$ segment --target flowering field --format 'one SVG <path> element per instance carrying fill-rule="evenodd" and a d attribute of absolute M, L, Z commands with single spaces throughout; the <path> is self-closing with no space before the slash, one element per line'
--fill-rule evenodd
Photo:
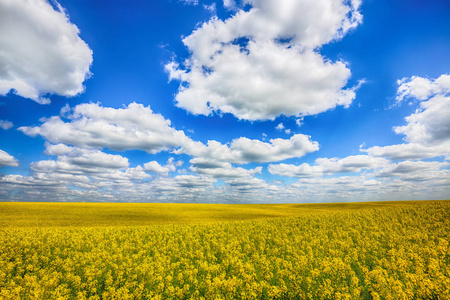
<path fill-rule="evenodd" d="M 92 206 L 79 204 L 59 204 L 1 203 L 0 256 L 0 299 L 260 299 L 450 299 L 450 201 L 445 201 L 424 202 L 311 205 L 237 206 L 179 205 L 154 205 L 120 204 L 97 204 Z"/>

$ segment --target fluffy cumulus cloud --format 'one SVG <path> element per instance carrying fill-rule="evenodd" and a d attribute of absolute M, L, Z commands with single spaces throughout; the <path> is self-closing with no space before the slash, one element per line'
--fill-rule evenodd
<path fill-rule="evenodd" d="M 390 163 L 387 159 L 362 155 L 355 156 L 351 156 L 340 159 L 336 158 L 318 158 L 313 166 L 306 163 L 300 165 L 284 164 L 270 164 L 268 169 L 271 174 L 292 177 L 305 177 L 329 175 L 340 173 L 357 173 L 363 170 L 368 170 L 377 169 L 390 164 Z"/>
<path fill-rule="evenodd" d="M 29 176 L 17 175 L 6 175 L 0 178 L 0 183 L 5 193 L 10 193 L 7 197 L 11 197 L 20 191 L 17 197 L 30 196 L 30 201 L 58 201 L 83 199 L 84 196 L 96 196 L 91 200 L 123 200 L 126 194 L 130 192 L 139 184 L 152 177 L 140 166 L 130 168 L 128 158 L 115 154 L 111 154 L 92 149 L 85 149 L 59 144 L 47 144 L 45 153 L 51 156 L 56 156 L 56 160 L 43 160 L 31 163 L 30 168 L 32 172 Z M 34 192 L 37 188 L 41 193 L 37 196 Z"/>
<path fill-rule="evenodd" d="M 6 152 L 0 149 L 0 167 L 5 166 L 14 166 L 12 167 L 18 166 L 18 161 L 12 156 Z"/>
<path fill-rule="evenodd" d="M 150 107 L 146 107 L 141 104 L 132 103 L 125 107 L 119 109 L 104 107 L 97 103 L 81 104 L 68 111 L 65 116 L 54 116 L 44 121 L 43 125 L 31 127 L 20 127 L 19 130 L 30 136 L 40 135 L 52 143 L 61 143 L 88 148 L 108 148 L 114 150 L 142 150 L 153 154 L 180 146 L 190 141 L 183 131 L 178 131 L 171 127 L 171 122 L 159 114 L 154 113 Z M 62 119 L 68 119 L 67 123 Z"/>
<path fill-rule="evenodd" d="M 119 155 L 108 154 L 97 150 L 89 150 L 72 147 L 62 144 L 56 145 L 47 145 L 46 153 L 50 155 L 57 155 L 57 161 L 51 160 L 41 161 L 31 164 L 31 169 L 40 172 L 45 172 L 51 170 L 55 172 L 78 174 L 91 173 L 100 173 L 108 169 L 126 169 L 129 165 L 128 159 Z"/>
<path fill-rule="evenodd" d="M 133 181 L 146 179 L 152 177 L 147 174 L 145 169 L 140 166 L 130 168 L 128 158 L 115 154 L 111 154 L 92 149 L 84 149 L 76 147 L 72 147 L 62 144 L 53 145 L 48 144 L 45 151 L 47 154 L 57 156 L 57 160 L 45 160 L 31 163 L 31 169 L 34 173 L 34 179 L 57 178 L 66 183 L 69 178 L 73 181 L 70 184 L 80 185 L 86 188 L 96 188 L 109 185 L 131 185 Z"/>
<path fill-rule="evenodd" d="M 268 168 L 269 172 L 275 175 L 301 178 L 295 183 L 286 185 L 283 192 L 286 197 L 290 195 L 294 197 L 308 199 L 308 201 L 349 201 L 399 199 L 443 199 L 448 198 L 448 187 L 450 183 L 450 173 L 448 161 L 450 145 L 450 125 L 448 115 L 450 115 L 450 75 L 443 75 L 434 80 L 414 76 L 400 80 L 396 98 L 399 104 L 409 98 L 412 104 L 418 103 L 416 111 L 405 118 L 406 124 L 393 128 L 395 133 L 404 135 L 405 143 L 381 147 L 377 146 L 361 150 L 369 155 L 359 155 L 342 158 L 318 158 L 313 165 L 305 163 L 299 165 L 287 164 L 270 164 Z M 435 160 L 423 160 L 433 158 Z M 445 160 L 440 159 L 444 156 Z"/>
<path fill-rule="evenodd" d="M 264 195 L 272 197 L 275 187 L 254 176 L 263 172 L 263 166 L 241 167 L 235 165 L 266 163 L 299 157 L 318 150 L 320 146 L 307 135 L 296 134 L 288 139 L 275 138 L 265 142 L 244 137 L 237 138 L 225 144 L 212 140 L 205 143 L 193 140 L 171 126 L 171 122 L 142 104 L 132 103 L 120 109 L 102 106 L 98 103 L 89 103 L 76 106 L 63 108 L 60 115 L 41 120 L 42 124 L 37 126 L 27 126 L 17 129 L 30 136 L 43 136 L 46 140 L 45 154 L 49 155 L 51 159 L 34 162 L 30 164 L 31 175 L 27 176 L 3 176 L 0 181 L 5 193 L 11 198 L 19 186 L 27 196 L 36 197 L 32 191 L 36 186 L 44 189 L 40 197 L 50 200 L 57 196 L 69 200 L 80 199 L 84 196 L 89 195 L 100 201 L 120 201 L 124 199 L 131 201 L 187 201 L 191 200 L 229 202 L 250 201 L 250 191 L 261 194 L 258 199 L 264 199 Z M 153 154 L 163 151 L 178 155 L 186 155 L 191 157 L 186 168 L 178 170 L 178 175 L 173 177 L 168 174 L 173 173 L 185 163 L 170 156 L 165 165 L 155 160 L 151 160 L 141 165 L 131 167 L 127 157 L 113 151 L 140 150 Z M 239 195 L 243 193 L 247 195 L 243 199 Z"/>
<path fill-rule="evenodd" d="M 191 175 L 178 175 L 173 178 L 177 184 L 179 186 L 187 188 L 197 188 L 212 187 L 212 184 L 216 182 L 216 180 L 207 177 Z"/>
<path fill-rule="evenodd" d="M 450 140 L 450 97 L 447 96 L 437 95 L 427 101 L 420 102 L 420 108 L 416 112 L 405 118 L 407 124 L 404 126 L 395 127 L 394 129 L 396 133 L 405 135 L 405 141 L 428 146 L 437 146 L 447 142 Z"/>
<path fill-rule="evenodd" d="M 411 78 L 406 77 L 397 81 L 398 87 L 396 99 L 399 102 L 412 97 L 421 100 L 425 100 L 436 94 L 450 94 L 450 75 L 444 74 L 439 77 L 438 79 L 432 80 L 426 78 L 415 76 L 409 77 Z"/>
<path fill-rule="evenodd" d="M 61 115 L 43 119 L 40 126 L 20 127 L 19 130 L 31 136 L 39 135 L 47 139 L 45 153 L 51 158 L 30 163 L 30 176 L 16 175 L 0 175 L 0 199 L 17 199 L 71 201 L 89 199 L 100 201 L 214 202 L 230 203 L 255 202 L 304 202 L 381 200 L 390 199 L 447 199 L 450 178 L 448 114 L 450 114 L 447 75 L 434 80 L 415 77 L 401 80 L 398 95 L 399 103 L 410 97 L 418 106 L 416 111 L 404 119 L 407 124 L 393 128 L 395 132 L 405 136 L 405 144 L 363 149 L 367 155 L 356 155 L 340 158 L 317 158 L 313 164 L 303 163 L 296 164 L 276 163 L 287 159 L 300 158 L 319 149 L 319 144 L 306 135 L 296 134 L 287 139 L 276 138 L 264 141 L 240 137 L 226 143 L 211 140 L 204 143 L 187 137 L 183 131 L 174 129 L 170 121 L 141 104 L 133 103 L 118 109 L 103 106 L 93 103 L 63 108 Z M 171 156 L 165 164 L 153 158 L 142 165 L 131 165 L 125 155 L 113 151 L 142 150 L 152 155 L 162 151 L 169 152 Z M 18 166 L 17 160 L 6 152 L 0 150 L 0 165 Z M 267 171 L 278 181 L 269 182 L 263 166 L 257 165 L 269 163 Z M 296 182 L 283 183 L 284 177 L 298 178 Z M 190 157 L 184 168 L 180 169 L 183 164 L 184 155 Z M 277 129 L 285 131 L 284 125 L 280 123 Z"/>
<path fill-rule="evenodd" d="M 240 192 L 255 192 L 258 190 L 265 189 L 269 188 L 269 184 L 265 181 L 261 179 L 255 178 L 245 178 L 243 179 L 234 179 L 229 181 L 228 183 L 232 190 L 234 190 Z"/>
<path fill-rule="evenodd" d="M 285 185 L 282 194 L 284 198 L 305 199 L 309 201 L 351 201 L 396 199 L 400 200 L 423 199 L 443 199 L 448 198 L 448 187 L 450 183 L 450 177 L 449 162 L 441 159 L 443 155 L 448 161 L 450 145 L 450 125 L 448 115 L 450 115 L 450 76 L 443 75 L 434 80 L 418 77 L 405 78 L 400 80 L 396 98 L 399 103 L 409 98 L 413 103 L 418 103 L 418 107 L 415 112 L 405 118 L 406 124 L 401 126 L 394 127 L 395 133 L 404 135 L 405 143 L 381 147 L 377 146 L 361 150 L 369 155 L 359 155 L 342 158 L 318 158 L 313 165 L 305 163 L 297 165 L 289 164 L 269 164 L 268 171 L 272 174 L 280 176 L 295 177 L 300 178 L 296 183 Z M 435 158 L 433 161 L 423 159 Z"/>
<path fill-rule="evenodd" d="M 148 172 L 160 174 L 166 174 L 166 176 L 169 172 L 173 172 L 177 169 L 176 168 L 171 162 L 171 160 L 166 166 L 162 166 L 156 161 L 151 161 L 149 162 L 144 164 L 144 170 Z"/>
<path fill-rule="evenodd" d="M 319 150 L 319 144 L 306 135 L 300 134 L 293 135 L 290 139 L 271 139 L 268 143 L 243 137 L 235 139 L 228 145 L 212 140 L 208 141 L 206 145 L 201 142 L 193 140 L 186 136 L 184 132 L 171 127 L 171 122 L 159 114 L 154 113 L 150 108 L 136 103 L 131 103 L 126 107 L 118 109 L 107 107 L 103 107 L 97 103 L 81 104 L 72 109 L 63 109 L 64 116 L 54 116 L 47 119 L 39 126 L 30 126 L 20 127 L 19 130 L 30 136 L 42 136 L 48 141 L 55 144 L 67 144 L 83 148 L 100 149 L 107 148 L 120 151 L 127 150 L 142 150 L 153 154 L 163 151 L 172 151 L 176 154 L 185 154 L 214 162 L 225 162 L 239 164 L 272 162 L 300 156 Z M 153 163 L 148 168 L 155 170 L 159 168 Z M 60 151 L 64 151 L 62 145 Z"/>
<path fill-rule="evenodd" d="M 399 81 L 399 86 L 396 100 L 400 102 L 408 98 L 414 100 L 419 101 L 419 108 L 412 114 L 405 118 L 406 125 L 394 127 L 394 131 L 398 134 L 402 134 L 406 143 L 381 147 L 377 146 L 362 150 L 369 154 L 377 156 L 385 156 L 394 159 L 415 159 L 428 158 L 448 155 L 450 147 L 450 106 L 450 75 L 443 75 L 434 80 L 414 76 L 410 78 L 405 78 Z"/>
<path fill-rule="evenodd" d="M 403 161 L 398 163 L 388 166 L 378 171 L 377 176 L 380 177 L 398 177 L 403 180 L 410 181 L 425 181 L 439 179 L 444 179 L 449 176 L 449 172 L 446 168 L 450 165 L 448 162 L 428 161 Z"/>
<path fill-rule="evenodd" d="M 295 183 L 286 186 L 284 193 L 291 196 L 292 202 L 296 201 L 293 199 L 304 199 L 308 202 L 342 202 L 353 201 L 376 200 L 383 200 L 384 191 L 381 190 L 384 187 L 383 182 L 363 176 L 344 176 L 340 177 L 322 178 L 317 177 L 300 179 Z"/>
<path fill-rule="evenodd" d="M 0 178 L 0 199 L 8 199 L 11 201 L 23 201 L 24 198 L 28 201 L 112 201 L 116 200 L 111 193 L 107 193 L 101 186 L 92 184 L 87 176 L 79 175 L 55 173 L 39 173 L 32 176 L 14 175 L 6 175 Z"/>
<path fill-rule="evenodd" d="M 182 40 L 191 53 L 190 57 L 181 63 L 173 61 L 165 66 L 171 80 L 180 81 L 180 87 L 176 96 L 176 105 L 194 114 L 230 113 L 240 119 L 255 120 L 273 119 L 279 115 L 294 116 L 314 115 L 328 110 L 340 105 L 347 107 L 355 97 L 355 87 L 346 87 L 351 72 L 344 61 L 331 61 L 323 57 L 318 50 L 322 45 L 341 38 L 351 29 L 361 23 L 362 17 L 358 10 L 360 5 L 359 1 L 328 0 L 308 1 L 281 1 L 269 0 L 257 1 L 247 0 L 242 3 L 252 7 L 248 10 L 239 10 L 231 17 L 224 21 L 215 17 L 200 26 L 190 35 Z M 225 7 L 231 9 L 236 7 L 234 1 L 224 1 Z"/>
<path fill-rule="evenodd" d="M 268 162 L 280 161 L 291 158 L 298 158 L 315 151 L 319 150 L 319 144 L 311 140 L 309 135 L 297 134 L 288 139 L 272 139 L 268 142 L 241 137 L 233 140 L 228 144 L 223 144 L 214 140 L 208 141 L 206 145 L 200 142 L 191 141 L 173 152 L 179 154 L 185 154 L 195 157 L 189 161 L 192 166 L 188 169 L 197 174 L 223 179 L 250 178 L 262 172 L 262 167 L 258 167 L 251 169 L 247 169 L 240 167 L 235 167 L 231 164 L 267 163 Z"/>
<path fill-rule="evenodd" d="M 366 152 L 370 155 L 375 156 L 383 157 L 387 157 L 394 160 L 411 159 L 416 159 L 431 158 L 444 155 L 448 155 L 448 147 L 444 145 L 436 147 L 430 147 L 417 144 L 403 143 L 405 144 L 400 144 L 385 146 L 374 146 L 367 149 L 361 149 L 361 151 Z"/>
<path fill-rule="evenodd" d="M 271 139 L 268 143 L 243 137 L 233 140 L 229 145 L 223 144 L 213 140 L 208 142 L 207 145 L 200 142 L 189 142 L 175 152 L 179 154 L 184 153 L 199 159 L 192 162 L 196 163 L 209 164 L 219 167 L 221 162 L 226 162 L 238 164 L 246 164 L 251 162 L 260 163 L 279 161 L 296 157 L 301 157 L 307 154 L 319 150 L 319 145 L 316 141 L 311 141 L 310 136 L 301 134 L 297 134 L 288 139 Z"/>
<path fill-rule="evenodd" d="M 257 167 L 253 169 L 246 169 L 239 167 L 233 167 L 230 163 L 224 162 L 216 162 L 214 166 L 210 161 L 201 159 L 194 159 L 190 161 L 192 166 L 190 167 L 190 171 L 195 172 L 193 173 L 209 176 L 215 178 L 227 179 L 234 178 L 245 178 L 252 177 L 256 174 L 261 173 L 263 167 Z"/>
<path fill-rule="evenodd" d="M 391 178 L 373 177 L 366 174 L 351 176 L 329 177 L 325 178 L 319 177 L 301 178 L 296 183 L 285 186 L 283 190 L 286 200 L 290 196 L 293 202 L 300 201 L 304 199 L 309 202 L 336 202 L 359 201 L 385 201 L 386 199 L 407 200 L 446 199 L 448 196 L 448 186 L 450 183 L 450 177 L 448 171 L 438 174 L 431 175 L 425 184 L 419 184 L 414 180 L 405 180 L 405 178 Z"/>
<path fill-rule="evenodd" d="M 284 130 L 285 133 L 289 135 L 291 134 L 291 129 L 285 128 L 284 124 L 283 123 L 279 123 L 275 128 L 275 129 L 280 131 Z"/>
<path fill-rule="evenodd" d="M 80 32 L 76 25 L 72 24 L 61 6 L 54 0 L 52 6 L 47 0 L 0 0 L 0 45 L 2 50 L 0 54 L 0 95 L 5 95 L 12 90 L 17 94 L 43 104 L 50 103 L 49 99 L 45 98 L 46 94 L 58 94 L 64 96 L 74 96 L 84 91 L 83 82 L 90 74 L 89 69 L 93 59 L 91 50 L 88 46 L 79 36 Z"/>
<path fill-rule="evenodd" d="M 427 161 L 403 161 L 395 163 L 383 158 L 359 155 L 339 159 L 318 158 L 314 165 L 304 164 L 299 165 L 279 164 L 269 164 L 269 172 L 275 175 L 301 178 L 296 183 L 284 185 L 283 189 L 278 194 L 281 199 L 304 199 L 309 202 L 320 202 L 327 201 L 331 202 L 342 201 L 366 201 L 393 199 L 401 200 L 422 199 L 443 199 L 448 197 L 448 186 L 450 182 L 449 162 Z"/>

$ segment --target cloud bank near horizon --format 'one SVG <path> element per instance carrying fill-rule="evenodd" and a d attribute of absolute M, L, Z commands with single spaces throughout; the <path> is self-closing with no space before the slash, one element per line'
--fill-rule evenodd
<path fill-rule="evenodd" d="M 158 201 L 253 202 L 255 198 L 262 202 L 295 202 L 303 199 L 342 200 L 382 199 L 387 195 L 419 196 L 438 197 L 445 194 L 446 188 L 450 183 L 448 153 L 443 149 L 450 140 L 450 134 L 445 130 L 448 119 L 444 117 L 450 99 L 445 91 L 430 94 L 426 90 L 427 98 L 411 91 L 407 96 L 419 103 L 419 108 L 405 119 L 408 125 L 394 127 L 395 132 L 404 133 L 410 143 L 380 147 L 376 146 L 359 150 L 368 153 L 340 158 L 318 158 L 313 165 L 305 163 L 299 165 L 274 162 L 297 158 L 319 150 L 319 144 L 306 135 L 294 134 L 290 139 L 272 139 L 268 142 L 240 137 L 226 144 L 211 140 L 206 144 L 190 139 L 184 131 L 173 129 L 170 121 L 141 104 L 133 103 L 123 108 L 102 107 L 99 103 L 82 104 L 73 108 L 65 107 L 60 115 L 46 119 L 41 126 L 23 127 L 17 129 L 31 136 L 41 135 L 48 141 L 45 153 L 57 159 L 31 163 L 32 176 L 7 175 L 1 178 L 0 184 L 8 190 L 21 185 L 23 193 L 32 193 L 25 187 L 41 186 L 41 192 L 47 191 L 46 197 L 62 197 L 67 200 L 74 200 L 89 196 L 102 201 L 118 201 L 130 193 L 128 201 Z M 131 168 L 128 159 L 120 154 L 105 153 L 139 149 L 148 153 L 165 151 L 172 156 L 164 166 L 155 160 Z M 256 177 L 267 167 L 268 172 L 282 179 L 287 177 L 298 178 L 295 183 L 270 182 Z M 401 80 L 397 95 L 405 95 L 402 84 L 408 84 L 413 91 L 418 77 Z M 2 165 L 18 166 L 17 160 L 2 150 Z M 421 159 L 438 157 L 447 154 L 446 161 L 427 161 Z M 422 148 L 417 149 L 408 145 L 421 142 Z M 416 186 L 418 182 L 427 184 L 427 189 Z M 437 124 L 441 128 L 438 132 L 428 130 L 434 129 Z M 191 158 L 186 162 L 180 158 L 186 155 Z M 392 148 L 403 154 L 394 156 Z M 424 155 L 423 148 L 433 150 Z M 252 167 L 240 167 L 235 165 L 251 165 Z M 433 121 L 431 128 L 428 121 Z"/>

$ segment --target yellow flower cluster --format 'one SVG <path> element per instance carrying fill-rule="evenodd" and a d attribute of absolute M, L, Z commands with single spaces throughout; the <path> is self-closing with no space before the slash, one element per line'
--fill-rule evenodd
<path fill-rule="evenodd" d="M 187 224 L 101 227 L 44 227 L 40 228 L 6 227 L 0 230 L 0 299 L 450 299 L 450 202 L 442 201 L 411 205 L 374 208 L 362 210 L 322 213 L 291 217 L 205 224 Z"/>

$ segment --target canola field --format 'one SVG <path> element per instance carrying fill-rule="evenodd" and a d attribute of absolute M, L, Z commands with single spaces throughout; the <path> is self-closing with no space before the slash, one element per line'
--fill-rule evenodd
<path fill-rule="evenodd" d="M 450 299 L 450 201 L 425 201 L 421 202 L 393 202 L 305 205 L 236 205 L 112 204 L 0 203 L 0 299 Z"/>

